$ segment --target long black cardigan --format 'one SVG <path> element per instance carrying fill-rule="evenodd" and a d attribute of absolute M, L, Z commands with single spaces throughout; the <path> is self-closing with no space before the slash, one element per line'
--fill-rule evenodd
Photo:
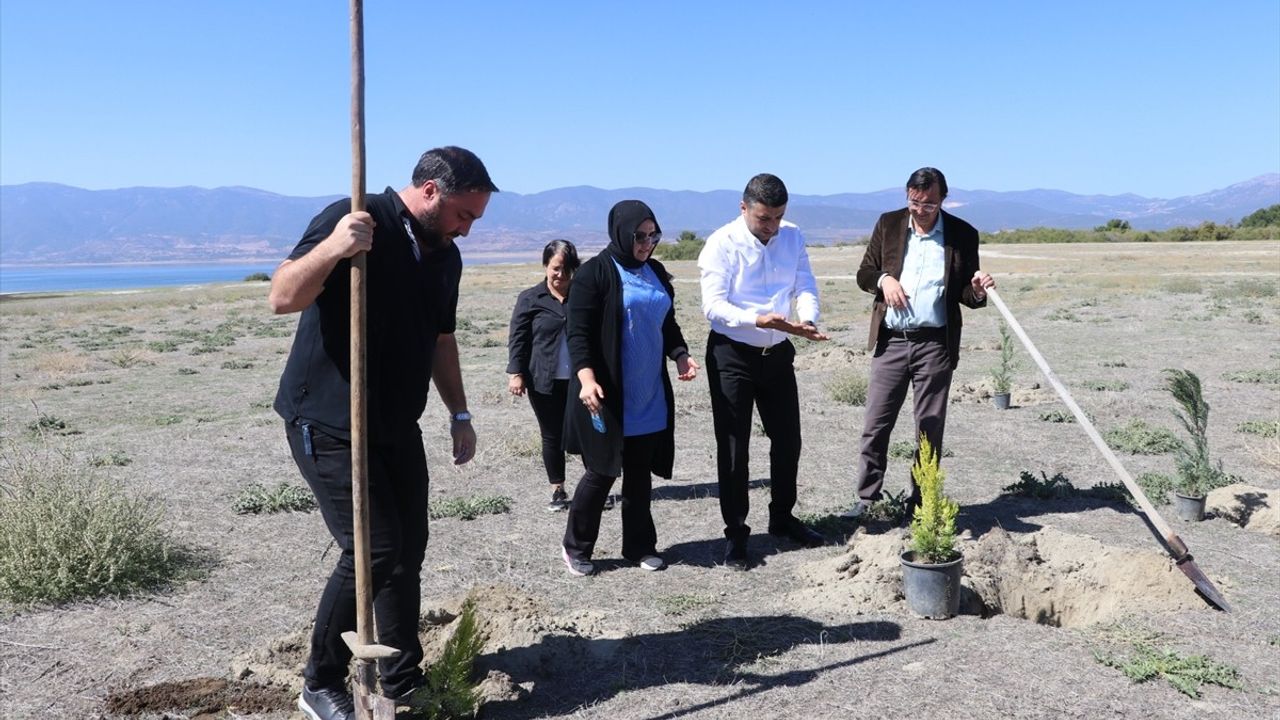
<path fill-rule="evenodd" d="M 568 298 L 568 347 L 574 373 L 570 379 L 564 430 L 565 451 L 581 455 L 585 466 L 595 472 L 612 477 L 621 476 L 623 439 L 622 429 L 623 406 L 621 350 L 621 331 L 623 319 L 622 285 L 611 255 L 606 249 L 584 264 L 575 274 Z M 654 454 L 651 471 L 661 477 L 671 478 L 674 456 L 674 401 L 671 383 L 664 361 L 660 372 L 667 404 L 667 423 Z M 650 259 L 649 264 L 672 301 L 671 308 L 664 319 L 662 330 L 664 355 L 673 360 L 688 354 L 687 345 L 675 318 L 675 297 L 669 274 L 660 262 Z M 582 388 L 576 371 L 590 366 L 604 393 L 601 412 L 607 430 L 603 434 L 594 430 L 588 411 L 578 398 Z"/>

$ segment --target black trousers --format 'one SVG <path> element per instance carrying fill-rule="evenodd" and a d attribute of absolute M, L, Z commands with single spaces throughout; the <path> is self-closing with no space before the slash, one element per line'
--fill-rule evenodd
<path fill-rule="evenodd" d="M 656 531 L 651 512 L 652 460 L 661 433 L 625 437 L 623 444 L 623 476 L 621 511 L 622 533 L 622 557 L 637 562 L 646 556 L 656 554 Z M 605 501 L 616 478 L 600 474 L 588 468 L 576 488 L 570 505 L 563 545 L 569 555 L 577 559 L 591 559 L 595 548 Z"/>
<path fill-rule="evenodd" d="M 530 387 L 527 393 L 540 429 L 542 460 L 547 473 L 548 481 L 552 484 L 562 484 L 565 479 L 565 453 L 563 447 L 563 431 L 569 380 L 554 380 L 551 394 L 539 393 Z"/>
<path fill-rule="evenodd" d="M 717 461 L 720 502 L 726 537 L 732 540 L 746 540 L 751 530 L 746 523 L 749 511 L 749 447 L 753 426 L 753 408 L 757 409 L 770 444 L 770 475 L 771 495 L 769 518 L 771 527 L 783 526 L 791 517 L 796 502 L 798 463 L 801 451 L 801 441 L 798 393 L 793 364 L 796 349 L 788 340 L 775 345 L 765 354 L 762 349 L 734 341 L 712 330 L 708 339 L 706 366 L 712 404 L 714 431 L 717 444 Z"/>
<path fill-rule="evenodd" d="M 399 657 L 377 661 L 384 693 L 397 694 L 407 691 L 422 678 L 423 651 L 418 634 L 420 607 L 420 573 L 428 538 L 428 476 L 421 434 L 415 433 L 392 445 L 370 443 L 368 473 L 371 570 L 378 643 L 401 650 Z M 295 462 L 314 493 L 327 526 L 341 552 L 320 598 L 311 639 L 311 649 L 303 675 L 311 687 L 331 687 L 343 685 L 352 655 L 340 633 L 356 630 L 356 610 L 350 442 L 328 435 L 306 424 L 286 424 L 286 432 Z"/>

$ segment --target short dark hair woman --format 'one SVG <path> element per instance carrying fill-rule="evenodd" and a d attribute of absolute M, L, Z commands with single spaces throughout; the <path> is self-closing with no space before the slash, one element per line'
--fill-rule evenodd
<path fill-rule="evenodd" d="M 657 553 L 655 528 L 650 509 L 652 472 L 669 479 L 674 457 L 674 401 L 666 360 L 674 360 L 680 380 L 693 380 L 699 366 L 690 356 L 674 312 L 674 290 L 664 266 L 650 257 L 660 238 L 660 229 L 651 208 L 636 199 L 616 203 L 608 217 L 610 245 L 581 267 L 569 294 L 568 347 L 575 375 L 570 379 L 570 401 L 565 424 L 565 447 L 570 453 L 581 454 L 586 471 L 574 491 L 563 544 L 563 558 L 569 573 L 581 576 L 593 572 L 592 558 L 605 502 L 615 478 L 622 475 L 622 556 L 646 570 L 660 570 L 666 563 Z"/>
<path fill-rule="evenodd" d="M 518 295 L 511 319 L 508 338 L 509 362 L 507 367 L 509 392 L 517 396 L 527 394 L 540 429 L 542 459 L 552 491 L 548 511 L 566 510 L 569 503 L 565 488 L 565 459 L 562 439 L 569 380 L 572 372 L 567 343 L 565 305 L 574 275 L 580 264 L 575 244 L 557 238 L 546 245 L 541 256 L 546 278 Z"/>

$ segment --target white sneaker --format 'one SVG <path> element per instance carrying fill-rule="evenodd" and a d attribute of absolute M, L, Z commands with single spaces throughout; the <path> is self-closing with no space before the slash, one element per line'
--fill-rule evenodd
<path fill-rule="evenodd" d="M 581 559 L 575 559 L 568 554 L 567 549 L 562 549 L 562 557 L 568 571 L 571 575 L 580 577 L 589 575 L 594 572 L 594 566 L 590 561 Z"/>
<path fill-rule="evenodd" d="M 639 566 L 642 570 L 651 571 L 656 571 L 665 567 L 665 561 L 660 557 L 656 555 L 646 555 L 639 562 Z"/>
<path fill-rule="evenodd" d="M 870 501 L 858 500 L 851 508 L 841 513 L 840 517 L 844 519 L 856 519 L 864 515 L 871 505 Z"/>

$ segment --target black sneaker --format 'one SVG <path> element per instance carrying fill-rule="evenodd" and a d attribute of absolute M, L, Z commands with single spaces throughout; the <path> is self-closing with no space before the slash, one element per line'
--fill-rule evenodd
<path fill-rule="evenodd" d="M 424 678 L 421 678 L 413 683 L 410 688 L 394 695 L 384 693 L 384 695 L 393 701 L 397 707 L 411 707 L 414 696 L 427 685 Z"/>
<path fill-rule="evenodd" d="M 550 512 L 556 512 L 568 509 L 570 502 L 567 493 L 562 489 L 555 489 L 552 494 L 551 499 L 546 508 Z"/>
<path fill-rule="evenodd" d="M 615 500 L 614 495 L 610 494 L 606 496 L 603 508 L 606 511 L 614 509 L 615 505 Z"/>
<path fill-rule="evenodd" d="M 732 570 L 739 571 L 746 571 L 749 567 L 749 563 L 746 540 L 728 540 L 724 561 L 724 566 Z"/>
<path fill-rule="evenodd" d="M 311 720 L 353 720 L 355 716 L 352 695 L 343 687 L 330 687 L 315 689 L 305 686 L 298 700 L 298 707 Z"/>

